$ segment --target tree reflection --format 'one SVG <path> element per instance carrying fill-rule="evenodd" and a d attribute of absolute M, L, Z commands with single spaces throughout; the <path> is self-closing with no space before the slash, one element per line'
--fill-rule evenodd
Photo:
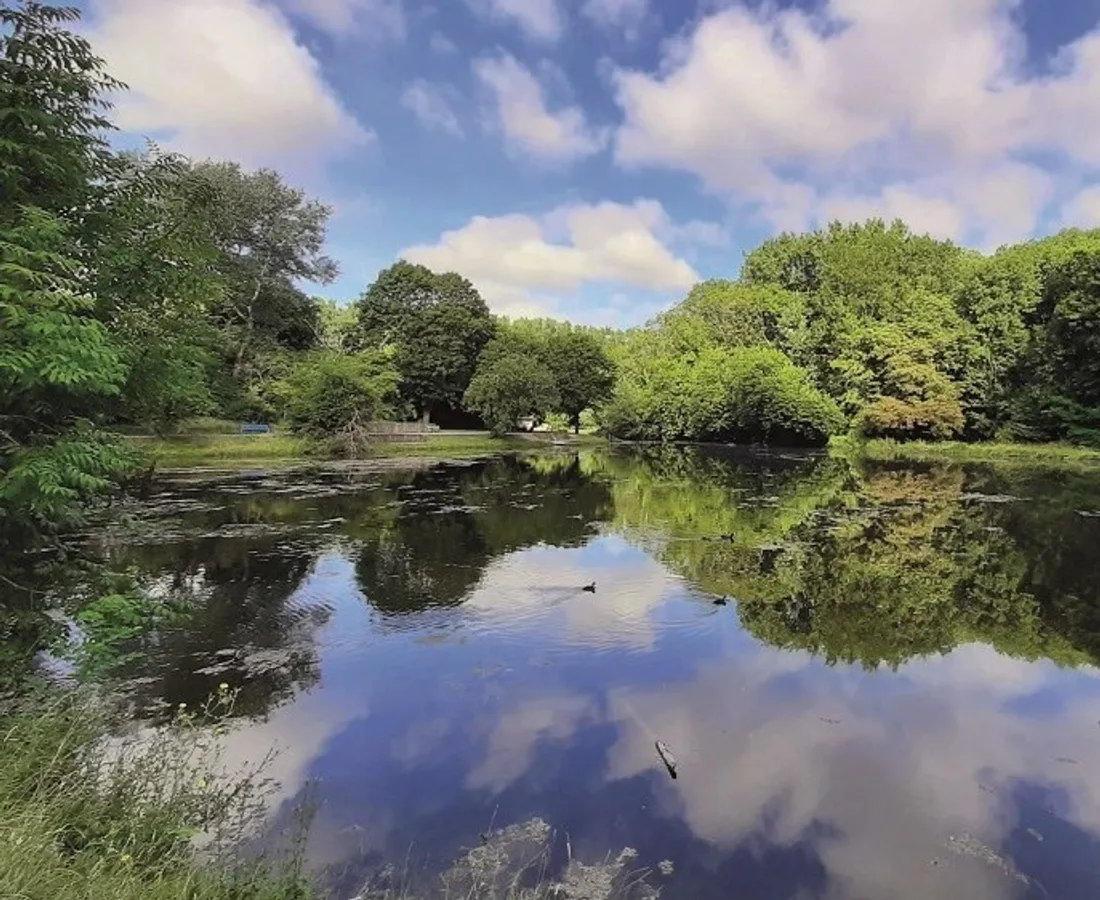
<path fill-rule="evenodd" d="M 636 459 L 620 456 L 593 463 L 615 473 L 615 522 L 626 534 L 659 541 L 661 561 L 705 592 L 737 596 L 742 623 L 756 636 L 776 646 L 813 652 L 833 663 L 898 666 L 916 656 L 946 652 L 963 642 L 981 641 L 1019 658 L 1047 657 L 1067 666 L 1100 659 L 1100 566 L 1095 552 L 1097 523 L 1079 516 L 1075 510 L 1100 504 L 1100 490 L 1087 479 L 1058 479 L 1030 474 L 1013 475 L 947 466 L 854 466 L 837 459 L 808 459 L 778 466 L 709 457 L 686 451 L 666 451 Z M 1041 498 L 1036 502 L 1009 502 L 1012 496 Z"/>
<path fill-rule="evenodd" d="M 539 543 L 574 547 L 595 535 L 595 524 L 609 517 L 613 506 L 607 485 L 586 475 L 575 456 L 556 456 L 529 460 L 509 457 L 456 469 L 436 468 L 416 474 L 394 493 L 402 507 L 392 520 L 372 533 L 358 534 L 360 541 L 355 569 L 360 588 L 373 607 L 386 614 L 410 613 L 458 604 L 471 592 L 492 558 Z"/>
<path fill-rule="evenodd" d="M 213 538 L 132 550 L 118 560 L 137 567 L 153 579 L 147 589 L 170 598 L 175 609 L 183 611 L 165 626 L 140 636 L 129 649 L 126 675 L 133 682 L 135 702 L 145 711 L 172 710 L 181 703 L 202 704 L 223 681 L 240 690 L 234 713 L 244 716 L 259 716 L 319 679 L 319 665 L 313 634 L 329 618 L 329 607 L 295 596 L 312 567 L 318 549 L 308 542 L 291 542 L 279 537 L 241 539 Z"/>

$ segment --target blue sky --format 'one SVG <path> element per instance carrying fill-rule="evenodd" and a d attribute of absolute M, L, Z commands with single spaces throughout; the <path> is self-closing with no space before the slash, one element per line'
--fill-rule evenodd
<path fill-rule="evenodd" d="M 382 268 L 401 256 L 470 276 L 496 312 L 617 325 L 637 324 L 682 297 L 698 278 L 736 276 L 743 253 L 774 232 L 875 215 L 904 217 L 915 228 L 986 249 L 1069 225 L 1100 225 L 1100 0 L 826 0 L 813 4 L 720 2 L 715 0 L 96 0 L 85 0 L 88 34 L 110 68 L 133 89 L 115 108 L 119 126 L 188 153 L 273 167 L 335 207 L 329 243 L 343 276 L 322 292 L 343 301 L 355 298 Z"/>

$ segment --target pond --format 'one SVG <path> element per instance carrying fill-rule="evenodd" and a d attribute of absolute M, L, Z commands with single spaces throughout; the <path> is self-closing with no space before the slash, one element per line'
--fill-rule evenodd
<path fill-rule="evenodd" d="M 821 455 L 598 450 L 373 471 L 369 467 L 165 476 L 134 526 L 102 540 L 110 559 L 186 610 L 124 661 L 128 685 L 142 716 L 201 701 L 224 681 L 240 691 L 232 750 L 243 758 L 281 748 L 271 773 L 282 785 L 271 828 L 285 826 L 304 797 L 317 804 L 306 851 L 336 898 L 354 897 L 371 877 L 426 897 L 468 849 L 519 836 L 542 847 L 542 875 L 558 877 L 568 861 L 609 865 L 625 895 L 673 898 L 1097 898 L 1100 888 L 1100 476 L 984 467 L 857 464 Z M 656 750 L 658 740 L 675 756 L 675 779 Z"/>

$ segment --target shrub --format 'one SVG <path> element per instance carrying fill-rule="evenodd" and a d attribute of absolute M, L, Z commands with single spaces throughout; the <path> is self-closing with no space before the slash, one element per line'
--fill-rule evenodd
<path fill-rule="evenodd" d="M 649 358 L 647 365 L 625 371 L 611 400 L 600 411 L 600 425 L 613 436 L 630 439 L 690 440 L 821 445 L 844 427 L 844 419 L 836 404 L 814 387 L 808 373 L 793 364 L 783 353 L 769 348 L 729 349 L 706 347 L 698 352 Z"/>
<path fill-rule="evenodd" d="M 390 413 L 399 381 L 396 369 L 385 354 L 367 351 L 355 354 L 324 352 L 312 354 L 302 361 L 284 382 L 280 390 L 285 404 L 287 421 L 294 431 L 316 438 L 327 438 Z"/>

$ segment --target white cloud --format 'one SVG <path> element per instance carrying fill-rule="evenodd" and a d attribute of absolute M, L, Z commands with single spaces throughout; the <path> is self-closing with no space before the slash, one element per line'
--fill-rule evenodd
<path fill-rule="evenodd" d="M 279 13 L 256 0 L 175 0 L 171 3 L 150 3 L 145 0 L 101 0 L 95 6 L 89 36 L 96 51 L 107 60 L 110 72 L 131 88 L 119 98 L 115 111 L 117 124 L 125 131 L 151 134 L 173 148 L 192 155 L 230 158 L 248 165 L 276 165 L 297 161 L 312 165 L 372 138 L 351 116 L 322 78 L 317 61 L 296 41 L 290 25 Z"/>
<path fill-rule="evenodd" d="M 563 33 L 565 26 L 565 17 L 558 5 L 558 0 L 468 0 L 472 9 L 483 17 L 500 21 L 509 21 L 517 25 L 532 40 L 552 42 L 557 40 Z"/>
<path fill-rule="evenodd" d="M 1062 210 L 1062 223 L 1067 226 L 1074 226 L 1082 228 L 1095 228 L 1100 227 L 1100 184 L 1085 189 L 1070 199 Z"/>
<path fill-rule="evenodd" d="M 504 135 L 506 144 L 512 153 L 528 156 L 543 163 L 565 163 L 597 153 L 607 144 L 607 134 L 588 125 L 582 108 L 570 105 L 551 111 L 543 86 L 531 71 L 509 54 L 497 57 L 480 59 L 474 62 L 474 74 L 493 94 L 495 106 L 495 120 Z"/>
<path fill-rule="evenodd" d="M 455 136 L 461 136 L 463 132 L 457 117 L 450 105 L 445 94 L 445 89 L 431 84 L 423 79 L 418 79 L 409 85 L 402 95 L 402 105 L 411 110 L 425 127 L 431 129 L 438 129 Z"/>
<path fill-rule="evenodd" d="M 441 32 L 434 32 L 431 36 L 429 42 L 429 46 L 433 53 L 441 55 L 450 55 L 458 52 L 458 49 L 454 42 Z"/>
<path fill-rule="evenodd" d="M 1100 164 L 1100 119 L 1090 113 L 1100 92 L 1100 33 L 1084 37 L 1061 54 L 1052 76 L 1027 81 L 1021 73 L 1026 40 L 1012 16 L 1016 3 L 1003 0 L 929 0 L 923 3 L 883 3 L 879 0 L 830 0 L 817 15 L 767 5 L 757 12 L 738 5 L 706 15 L 692 33 L 669 44 L 658 73 L 617 70 L 612 77 L 625 119 L 615 138 L 616 159 L 622 166 L 660 166 L 697 174 L 709 190 L 757 207 L 778 227 L 803 228 L 835 216 L 906 215 L 917 228 L 989 245 L 1025 237 L 1034 227 L 1060 187 L 1041 169 L 1024 161 L 1037 151 L 1079 168 Z"/>
<path fill-rule="evenodd" d="M 475 217 L 462 228 L 444 233 L 437 244 L 407 247 L 400 256 L 439 271 L 457 271 L 470 279 L 497 313 L 513 315 L 545 315 L 548 305 L 570 297 L 585 284 L 598 283 L 661 291 L 686 291 L 699 277 L 685 260 L 674 255 L 658 235 L 671 226 L 663 207 L 656 201 L 640 200 L 630 205 L 611 203 L 565 205 L 539 217 L 518 214 L 495 217 Z"/>
<path fill-rule="evenodd" d="M 599 26 L 614 30 L 623 30 L 627 37 L 633 38 L 637 33 L 638 27 L 649 11 L 649 0 L 585 0 L 580 12 Z"/>
<path fill-rule="evenodd" d="M 284 4 L 289 11 L 331 34 L 338 35 L 361 34 L 368 37 L 377 37 L 403 40 L 407 31 L 404 14 L 400 0 L 284 0 Z"/>
<path fill-rule="evenodd" d="M 684 244 L 720 248 L 729 246 L 732 238 L 728 227 L 717 222 L 698 220 L 693 220 L 681 224 L 669 223 L 662 233 L 670 243 Z"/>

